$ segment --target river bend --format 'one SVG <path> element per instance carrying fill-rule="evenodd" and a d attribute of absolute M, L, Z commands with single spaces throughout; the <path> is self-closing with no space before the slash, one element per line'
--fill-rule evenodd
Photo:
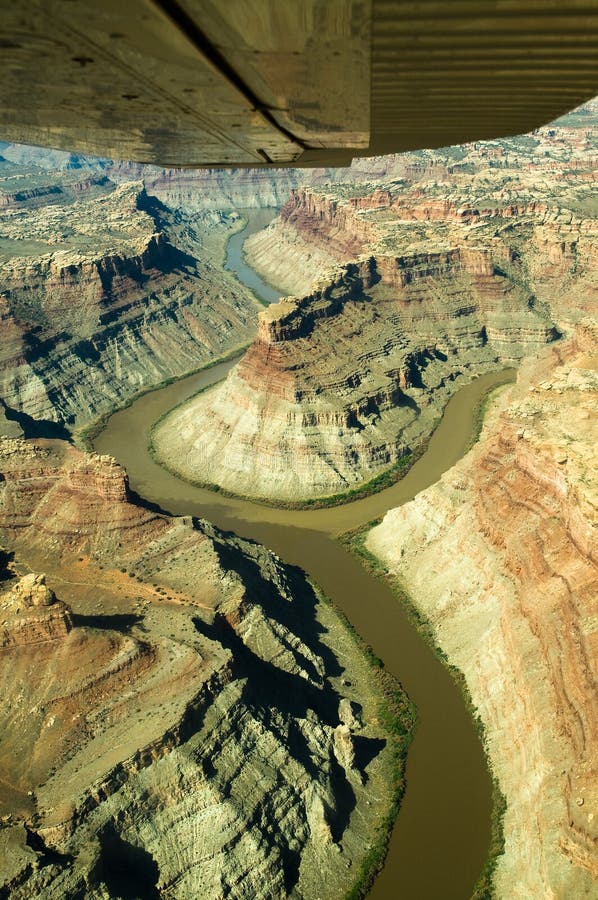
<path fill-rule="evenodd" d="M 367 523 L 410 499 L 434 482 L 464 454 L 475 431 L 480 401 L 490 389 L 513 379 L 513 370 L 484 375 L 465 385 L 452 397 L 426 451 L 401 481 L 381 492 L 339 507 L 310 510 L 284 510 L 229 497 L 184 483 L 155 463 L 148 451 L 150 427 L 164 412 L 224 377 L 235 361 L 229 361 L 142 396 L 128 408 L 115 413 L 95 441 L 96 451 L 113 455 L 127 470 L 132 490 L 173 514 L 205 517 L 221 528 L 263 543 L 287 562 L 301 567 L 328 595 L 401 683 L 418 708 L 418 726 L 408 757 L 406 772 L 407 789 L 391 838 L 387 860 L 369 895 L 376 900 L 467 900 L 486 860 L 490 839 L 492 785 L 481 743 L 460 691 L 447 670 L 421 638 L 388 586 L 365 570 L 356 558 L 335 539 L 340 533 Z M 238 251 L 234 268 L 243 281 L 243 262 Z"/>

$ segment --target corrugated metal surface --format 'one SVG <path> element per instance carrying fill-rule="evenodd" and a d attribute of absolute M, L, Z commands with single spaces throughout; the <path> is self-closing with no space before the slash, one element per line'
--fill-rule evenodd
<path fill-rule="evenodd" d="M 422 0 L 413 3 L 378 0 L 104 0 L 100 4 L 87 0 L 19 0 L 0 6 L 0 139 L 21 141 L 119 158 L 173 165 L 341 165 L 356 155 L 386 153 L 530 131 L 598 93 L 598 0 Z"/>

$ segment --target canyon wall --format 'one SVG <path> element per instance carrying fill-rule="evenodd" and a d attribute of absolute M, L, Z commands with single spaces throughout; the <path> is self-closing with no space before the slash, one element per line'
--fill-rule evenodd
<path fill-rule="evenodd" d="M 220 211 L 270 207 L 280 208 L 287 202 L 290 192 L 305 179 L 304 171 L 296 169 L 255 169 L 251 170 L 235 169 L 182 170 L 170 169 L 160 170 L 145 166 L 140 173 L 148 192 L 172 208 L 179 207 L 189 211 L 215 210 Z M 110 169 L 111 177 L 129 179 L 132 164 L 115 164 Z"/>
<path fill-rule="evenodd" d="M 449 396 L 471 375 L 515 362 L 557 336 L 556 329 L 544 311 L 531 306 L 523 289 L 496 269 L 488 252 L 471 250 L 429 251 L 417 254 L 367 257 L 334 270 L 304 299 L 287 298 L 260 313 L 257 339 L 224 382 L 168 415 L 154 431 L 153 446 L 159 460 L 189 479 L 216 484 L 238 493 L 291 501 L 337 493 L 369 480 L 417 448 L 431 431 Z"/>
<path fill-rule="evenodd" d="M 304 188 L 294 190 L 275 221 L 266 229 L 249 237 L 244 247 L 248 260 L 254 269 L 290 294 L 301 295 L 308 293 L 314 283 L 324 272 L 340 262 L 351 260 L 363 252 L 366 245 L 373 243 L 377 237 L 376 231 L 361 217 L 355 214 L 355 206 L 342 204 L 333 196 L 328 196 Z M 384 203 L 383 192 L 376 191 L 369 201 L 378 209 L 377 202 Z"/>
<path fill-rule="evenodd" d="M 176 168 L 165 168 L 119 160 L 102 159 L 50 149 L 0 141 L 0 162 L 15 172 L 34 169 L 56 174 L 89 173 L 97 177 L 105 176 L 117 183 L 142 181 L 148 193 L 156 197 L 168 206 L 198 211 L 212 210 L 223 211 L 247 208 L 280 207 L 286 203 L 291 190 L 301 184 L 307 176 L 306 170 L 287 168 L 282 169 L 262 168 L 247 169 L 231 168 L 210 169 Z"/>
<path fill-rule="evenodd" d="M 48 192 L 43 176 L 19 174 L 0 182 L 4 202 L 0 256 L 3 277 L 0 294 L 1 347 L 0 352 L 0 394 L 6 406 L 26 422 L 30 419 L 79 425 L 115 406 L 145 387 L 192 370 L 247 343 L 255 332 L 257 305 L 252 297 L 220 263 L 226 240 L 235 224 L 224 215 L 209 212 L 186 219 L 173 213 L 149 195 L 138 181 L 115 185 L 106 178 L 60 177 L 55 191 Z"/>
<path fill-rule="evenodd" d="M 595 895 L 598 809 L 596 683 L 598 648 L 595 638 L 598 590 L 598 559 L 595 536 L 598 505 L 596 403 L 598 399 L 597 329 L 594 322 L 584 320 L 568 343 L 523 366 L 516 386 L 493 401 L 479 444 L 435 485 L 401 508 L 390 511 L 368 535 L 366 545 L 404 585 L 420 614 L 431 624 L 435 640 L 450 661 L 463 672 L 474 706 L 484 725 L 489 757 L 507 803 L 504 821 L 505 848 L 493 877 L 497 898 L 588 898 Z"/>
<path fill-rule="evenodd" d="M 330 607 L 321 603 L 303 576 L 261 546 L 221 533 L 206 522 L 187 517 L 171 518 L 132 502 L 124 472 L 111 458 L 83 454 L 63 442 L 0 439 L 0 537 L 15 558 L 3 554 L 0 599 L 0 891 L 14 897 L 121 896 L 123 892 L 180 897 L 338 897 L 349 889 L 393 797 L 392 749 L 378 714 L 382 693 L 354 640 Z"/>
<path fill-rule="evenodd" d="M 592 108 L 576 129 L 556 126 L 529 136 L 355 164 L 354 180 L 325 181 L 338 173 L 315 173 L 312 182 L 295 189 L 277 220 L 247 241 L 248 259 L 264 275 L 298 292 L 261 313 L 257 339 L 225 382 L 168 417 L 153 436 L 157 457 L 183 477 L 252 496 L 292 501 L 342 493 L 374 478 L 423 444 L 456 386 L 475 373 L 518 362 L 569 330 L 586 314 L 595 315 L 598 284 L 598 226 L 592 199 L 596 184 L 594 123 L 598 120 Z M 181 454 L 174 433 L 183 439 L 187 453 Z"/>
<path fill-rule="evenodd" d="M 596 160 L 585 155 L 580 159 L 558 158 L 542 165 L 542 155 L 529 156 L 519 151 L 513 138 L 514 147 L 498 168 L 488 156 L 489 148 L 470 148 L 462 172 L 440 157 L 436 166 L 423 166 L 420 176 L 387 181 L 315 184 L 295 189 L 277 219 L 267 228 L 248 239 L 246 249 L 248 261 L 266 280 L 272 279 L 291 294 L 305 295 L 325 270 L 367 254 L 412 253 L 429 247 L 485 249 L 504 272 L 526 288 L 536 303 L 548 303 L 554 312 L 567 318 L 596 310 L 596 215 L 591 199 L 597 183 Z M 555 151 L 553 141 L 546 141 L 546 154 Z M 442 180 L 436 170 L 441 166 L 445 172 Z"/>

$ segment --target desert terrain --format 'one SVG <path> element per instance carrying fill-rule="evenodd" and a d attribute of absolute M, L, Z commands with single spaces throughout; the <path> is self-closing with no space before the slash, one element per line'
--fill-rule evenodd
<path fill-rule="evenodd" d="M 596 538 L 598 483 L 596 475 L 598 364 L 596 323 L 585 320 L 567 342 L 522 366 L 516 387 L 506 389 L 491 405 L 478 445 L 439 482 L 399 509 L 391 510 L 367 536 L 366 544 L 407 592 L 423 618 L 431 624 L 433 640 L 464 675 L 472 701 L 484 727 L 490 759 L 507 802 L 504 823 L 505 852 L 499 859 L 494 880 L 497 897 L 594 897 L 598 871 L 596 866 L 597 818 L 596 695 L 598 566 Z"/>
<path fill-rule="evenodd" d="M 471 781 L 486 791 L 491 773 L 497 788 L 490 843 L 490 811 L 481 803 L 470 823 L 467 787 L 434 820 L 474 829 L 488 864 L 475 888 L 465 845 L 455 848 L 455 874 L 480 897 L 591 898 L 596 891 L 596 516 L 597 102 L 529 135 L 357 161 L 347 170 L 175 171 L 0 143 L 0 895 L 12 898 L 119 897 L 364 897 L 390 843 L 388 866 L 371 896 L 393 897 L 403 864 L 416 892 L 419 857 L 431 840 L 448 868 L 425 873 L 431 895 L 446 897 L 451 835 L 429 836 L 430 811 L 450 794 L 428 795 L 413 847 L 394 818 L 404 787 L 422 785 L 453 722 L 445 722 L 422 673 L 443 658 L 455 676 L 460 729 L 472 737 Z M 516 367 L 516 383 L 491 394 L 478 414 L 480 439 L 436 482 L 395 502 L 404 472 L 416 479 L 448 405 L 480 379 Z M 286 296 L 266 307 L 225 265 L 227 241 L 246 224 L 241 210 L 275 208 L 279 215 L 244 243 L 245 263 Z M 111 414 L 130 405 L 131 470 L 162 472 L 137 489 L 113 454 L 90 449 Z M 145 421 L 132 416 L 153 388 L 156 410 L 168 384 L 231 357 L 230 372 Z M 317 579 L 363 634 L 371 630 L 383 649 L 381 661 L 327 601 Z M 356 525 L 350 544 L 379 576 L 367 571 L 336 538 Z M 422 719 L 394 674 L 402 669 L 415 697 L 421 695 Z M 449 757 L 456 785 L 463 785 L 462 760 Z M 367 498 L 338 509 L 323 508 L 359 495 Z"/>
<path fill-rule="evenodd" d="M 184 477 L 243 495 L 292 502 L 340 494 L 375 479 L 425 444 L 451 393 L 474 375 L 516 363 L 554 341 L 583 315 L 594 310 L 597 283 L 595 185 L 595 106 L 530 136 L 381 160 L 356 163 L 351 177 L 321 183 L 323 175 L 312 176 L 316 184 L 296 188 L 277 220 L 247 241 L 248 260 L 261 274 L 297 293 L 260 312 L 257 338 L 225 382 L 173 413 L 158 426 L 153 438 L 156 456 Z M 186 450 L 179 452 L 179 435 Z"/>

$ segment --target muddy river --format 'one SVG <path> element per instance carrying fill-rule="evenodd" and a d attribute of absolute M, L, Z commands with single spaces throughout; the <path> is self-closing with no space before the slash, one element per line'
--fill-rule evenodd
<path fill-rule="evenodd" d="M 172 514 L 202 516 L 223 528 L 265 544 L 285 560 L 304 569 L 344 613 L 389 670 L 396 675 L 417 706 L 419 721 L 407 762 L 407 790 L 392 835 L 387 860 L 370 893 L 371 898 L 418 900 L 467 900 L 485 862 L 490 839 L 491 781 L 480 740 L 460 692 L 448 672 L 410 623 L 399 601 L 384 583 L 372 575 L 334 538 L 340 533 L 370 521 L 410 499 L 434 482 L 463 455 L 475 430 L 478 405 L 488 389 L 514 379 L 513 370 L 481 376 L 455 393 L 426 451 L 401 481 L 377 494 L 340 507 L 301 511 L 276 509 L 191 486 L 160 468 L 146 450 L 152 424 L 166 411 L 199 390 L 222 379 L 234 362 L 227 362 L 143 396 L 129 408 L 115 413 L 95 442 L 96 451 L 111 454 L 127 469 L 132 489 Z M 247 269 L 239 251 L 238 260 Z"/>
<path fill-rule="evenodd" d="M 271 303 L 276 302 L 280 297 L 280 292 L 263 280 L 258 273 L 246 264 L 243 255 L 243 248 L 245 240 L 251 235 L 265 228 L 278 213 L 278 209 L 272 207 L 257 209 L 244 209 L 238 210 L 247 221 L 245 228 L 235 233 L 228 241 L 225 262 L 225 268 L 232 272 L 264 302 Z"/>

